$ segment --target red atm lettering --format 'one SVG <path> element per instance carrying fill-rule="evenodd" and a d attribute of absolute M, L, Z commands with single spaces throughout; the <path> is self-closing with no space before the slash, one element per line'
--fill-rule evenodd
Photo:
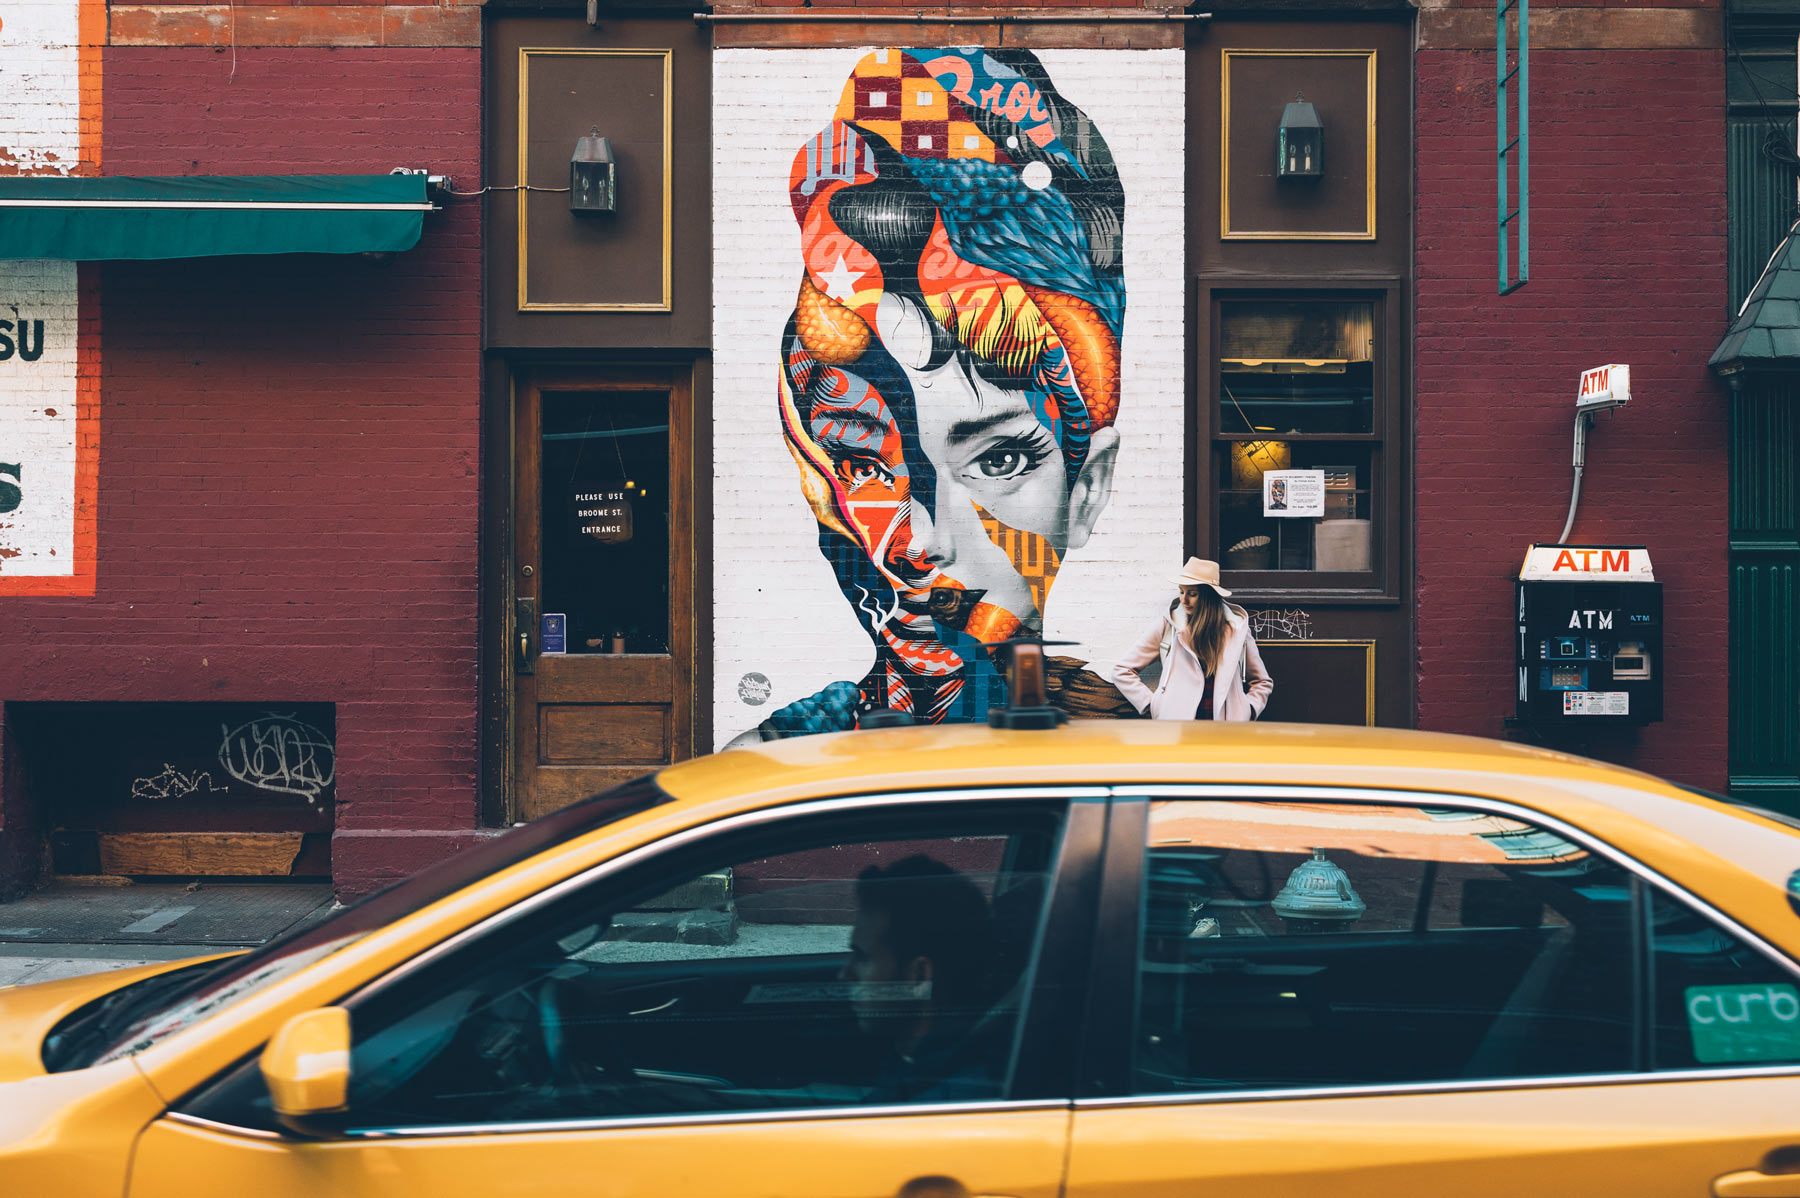
<path fill-rule="evenodd" d="M 1602 559 L 1602 570 L 1606 572 L 1629 572 L 1629 550 L 1619 550 L 1616 555 L 1611 550 L 1603 550 L 1601 555 Z"/>
<path fill-rule="evenodd" d="M 1573 571 L 1578 570 L 1570 551 L 1565 549 L 1560 552 L 1552 567 L 1552 572 L 1565 569 Z"/>

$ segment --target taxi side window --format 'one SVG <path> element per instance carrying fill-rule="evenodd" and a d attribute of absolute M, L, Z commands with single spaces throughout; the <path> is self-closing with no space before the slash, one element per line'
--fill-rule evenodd
<path fill-rule="evenodd" d="M 795 822 L 667 855 L 629 875 L 603 879 L 495 928 L 459 949 L 350 1003 L 353 1037 L 348 1132 L 802 1108 L 996 1100 L 1005 1097 L 1060 832 L 1059 811 L 1017 804 L 981 811 L 934 803 L 928 815 L 872 810 L 830 822 Z M 253 1070 L 185 1108 L 191 1113 L 230 1124 L 270 1125 L 266 1097 Z"/>
<path fill-rule="evenodd" d="M 1139 1094 L 1371 1085 L 1624 1071 L 1634 1068 L 1633 888 L 1624 869 L 1546 830 L 1487 813 L 1399 805 L 1177 800 L 1150 804 L 1145 908 L 1132 1085 Z"/>
<path fill-rule="evenodd" d="M 1649 906 L 1651 958 L 1647 969 L 1653 1005 L 1652 1051 L 1657 1069 L 1725 1068 L 1800 1062 L 1800 995 L 1795 976 L 1679 900 L 1658 892 Z"/>

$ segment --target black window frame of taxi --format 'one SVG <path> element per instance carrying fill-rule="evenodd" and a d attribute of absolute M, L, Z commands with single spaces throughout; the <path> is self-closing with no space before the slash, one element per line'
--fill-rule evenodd
<path fill-rule="evenodd" d="M 1145 1093 L 1135 1091 L 1132 1082 L 1146 885 L 1148 813 L 1151 802 L 1189 800 L 1422 807 L 1467 810 L 1512 818 L 1558 835 L 1623 868 L 1645 891 L 1679 901 L 1791 975 L 1800 987 L 1800 963 L 1692 891 L 1594 835 L 1546 813 L 1503 800 L 1448 792 L 1275 785 L 1171 784 L 1113 787 L 1094 933 L 1093 979 L 1077 1069 L 1075 1109 L 1188 1105 L 1381 1095 L 1478 1092 L 1572 1086 L 1638 1084 L 1735 1077 L 1800 1076 L 1800 1063 L 1710 1065 L 1608 1072 L 1255 1089 L 1231 1088 Z M 1633 994 L 1633 1024 L 1645 1023 L 1653 996 Z M 1634 969 L 1649 947 L 1633 943 Z M 1633 895 L 1634 910 L 1649 901 Z"/>
<path fill-rule="evenodd" d="M 1008 805 L 1061 806 L 1061 832 L 1053 861 L 1018 1039 L 1010 1093 L 1004 1098 L 862 1106 L 846 1105 L 652 1115 L 622 1115 L 547 1121 L 500 1121 L 450 1125 L 341 1130 L 331 1137 L 341 1143 L 476 1134 L 522 1134 L 709 1124 L 857 1118 L 993 1110 L 1066 1109 L 1072 1093 L 1071 1077 L 1087 988 L 1086 963 L 1091 959 L 1109 792 L 1108 787 L 1057 784 L 1045 786 L 990 786 L 863 793 L 807 800 L 730 816 L 674 834 L 595 865 L 450 936 L 336 1001 L 350 1007 L 406 979 L 438 958 L 590 886 L 631 886 L 644 875 L 705 854 L 707 843 L 749 832 L 766 832 L 782 823 L 837 817 L 873 810 L 896 823 L 946 804 L 998 808 Z M 216 1074 L 172 1105 L 168 1117 L 191 1125 L 264 1139 L 290 1139 L 292 1134 L 183 1110 L 257 1065 L 254 1055 Z"/>

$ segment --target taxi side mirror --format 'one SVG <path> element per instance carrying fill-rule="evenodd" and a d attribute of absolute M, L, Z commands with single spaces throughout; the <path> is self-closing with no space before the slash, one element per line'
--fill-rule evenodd
<path fill-rule="evenodd" d="M 342 1007 L 326 1007 L 298 1014 L 284 1023 L 260 1054 L 260 1070 L 271 1097 L 274 1112 L 284 1125 L 305 1134 L 316 1134 L 318 1126 L 314 1118 L 347 1110 L 350 1073 L 350 1013 Z"/>

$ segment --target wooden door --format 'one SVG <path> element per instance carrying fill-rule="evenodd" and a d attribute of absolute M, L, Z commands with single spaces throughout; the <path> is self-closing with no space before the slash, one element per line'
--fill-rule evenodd
<path fill-rule="evenodd" d="M 513 611 L 510 652 L 513 674 L 513 818 L 533 818 L 692 753 L 693 610 L 691 373 L 674 367 L 539 372 L 523 378 L 515 391 Z"/>

